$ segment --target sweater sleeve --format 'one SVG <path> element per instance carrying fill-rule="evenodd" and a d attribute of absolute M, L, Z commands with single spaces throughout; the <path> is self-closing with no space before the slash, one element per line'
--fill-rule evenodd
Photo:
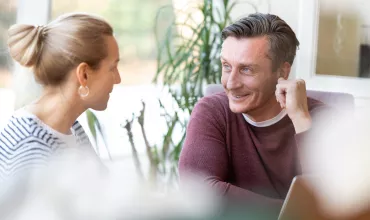
<path fill-rule="evenodd" d="M 179 165 L 180 181 L 183 181 L 184 177 L 189 174 L 194 175 L 198 175 L 202 178 L 215 190 L 230 199 L 240 201 L 251 202 L 255 205 L 259 204 L 264 205 L 269 205 L 279 209 L 284 201 L 266 197 L 233 185 L 228 182 L 230 170 L 228 154 L 226 144 L 226 126 L 225 115 L 222 111 L 222 107 L 216 103 L 206 98 L 198 102 L 193 111 L 188 126 L 185 142 L 180 156 Z"/>

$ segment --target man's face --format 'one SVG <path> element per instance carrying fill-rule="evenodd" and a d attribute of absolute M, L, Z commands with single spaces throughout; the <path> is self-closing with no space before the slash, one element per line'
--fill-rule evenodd
<path fill-rule="evenodd" d="M 242 113 L 251 114 L 256 112 L 260 109 L 266 108 L 271 103 L 276 102 L 275 93 L 276 86 L 279 74 L 272 72 L 272 60 L 268 57 L 269 45 L 267 37 L 261 36 L 262 37 L 244 38 L 240 38 L 230 37 L 226 38 L 223 44 L 223 48 L 221 53 L 222 73 L 221 81 L 229 100 L 230 109 L 235 113 Z"/>

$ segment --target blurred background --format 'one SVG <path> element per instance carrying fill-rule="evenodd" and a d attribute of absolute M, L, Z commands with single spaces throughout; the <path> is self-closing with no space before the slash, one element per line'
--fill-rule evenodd
<path fill-rule="evenodd" d="M 237 1 L 233 0 L 47 0 L 0 0 L 0 127 L 12 113 L 16 109 L 30 102 L 38 96 L 40 88 L 33 80 L 32 74 L 13 63 L 8 54 L 6 44 L 7 37 L 6 33 L 9 26 L 15 23 L 25 23 L 39 25 L 45 24 L 62 14 L 70 12 L 86 12 L 101 15 L 112 24 L 120 49 L 121 60 L 119 67 L 122 83 L 115 87 L 106 111 L 102 112 L 89 111 L 81 116 L 80 120 L 88 133 L 97 153 L 108 163 L 120 163 L 128 173 L 143 181 L 154 182 L 154 186 L 177 185 L 177 163 L 183 140 L 188 119 L 194 105 L 203 95 L 207 85 L 220 83 L 219 53 L 221 46 L 221 30 L 230 22 L 254 12 L 273 13 L 284 19 L 295 31 L 302 45 L 297 54 L 297 61 L 292 68 L 291 78 L 305 78 L 309 89 L 333 92 L 345 92 L 355 96 L 356 113 L 366 113 L 370 104 L 370 17 L 367 13 L 370 9 L 370 3 L 363 0 L 264 0 Z"/>

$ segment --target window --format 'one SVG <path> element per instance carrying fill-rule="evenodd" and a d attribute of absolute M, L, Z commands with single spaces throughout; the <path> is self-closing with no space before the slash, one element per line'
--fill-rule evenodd
<path fill-rule="evenodd" d="M 109 0 L 105 1 L 97 0 L 54 0 L 52 4 L 52 20 L 62 14 L 70 12 L 83 12 L 94 13 L 104 17 L 113 27 L 120 49 L 121 60 L 119 68 L 122 80 L 122 85 L 127 85 L 150 84 L 156 71 L 156 46 L 154 32 L 154 19 L 159 8 L 164 5 L 171 3 L 171 0 L 127 0 L 123 1 L 119 0 Z"/>
<path fill-rule="evenodd" d="M 0 0 L 0 127 L 5 124 L 8 117 L 12 114 L 15 101 L 15 97 L 13 92 L 9 89 L 12 85 L 13 75 L 11 74 L 12 68 L 13 63 L 9 55 L 7 47 L 7 31 L 10 26 L 15 23 L 16 19 L 17 2 L 14 0 Z"/>
<path fill-rule="evenodd" d="M 0 88 L 9 88 L 11 85 L 12 77 L 10 69 L 11 69 L 12 63 L 11 59 L 8 52 L 7 45 L 7 31 L 10 26 L 16 22 L 16 9 L 17 11 L 16 4 L 17 2 L 14 0 L 0 0 Z"/>

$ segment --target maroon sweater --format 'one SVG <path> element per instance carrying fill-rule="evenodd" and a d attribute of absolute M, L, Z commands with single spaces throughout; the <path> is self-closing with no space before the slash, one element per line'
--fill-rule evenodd
<path fill-rule="evenodd" d="M 220 93 L 211 96 L 202 98 L 194 108 L 188 125 L 186 139 L 180 157 L 179 166 L 180 178 L 189 173 L 201 174 L 206 177 L 206 181 L 222 193 L 228 196 L 245 199 L 255 202 L 260 201 L 277 207 L 281 206 L 290 186 L 292 179 L 297 175 L 301 174 L 299 161 L 297 155 L 297 148 L 301 146 L 301 141 L 308 132 L 297 134 L 290 119 L 287 115 L 277 123 L 267 127 L 256 127 L 249 124 L 244 118 L 242 114 L 235 114 L 230 110 L 226 93 Z M 308 99 L 309 110 L 314 121 L 313 111 L 326 106 L 322 103 L 312 99 Z"/>

